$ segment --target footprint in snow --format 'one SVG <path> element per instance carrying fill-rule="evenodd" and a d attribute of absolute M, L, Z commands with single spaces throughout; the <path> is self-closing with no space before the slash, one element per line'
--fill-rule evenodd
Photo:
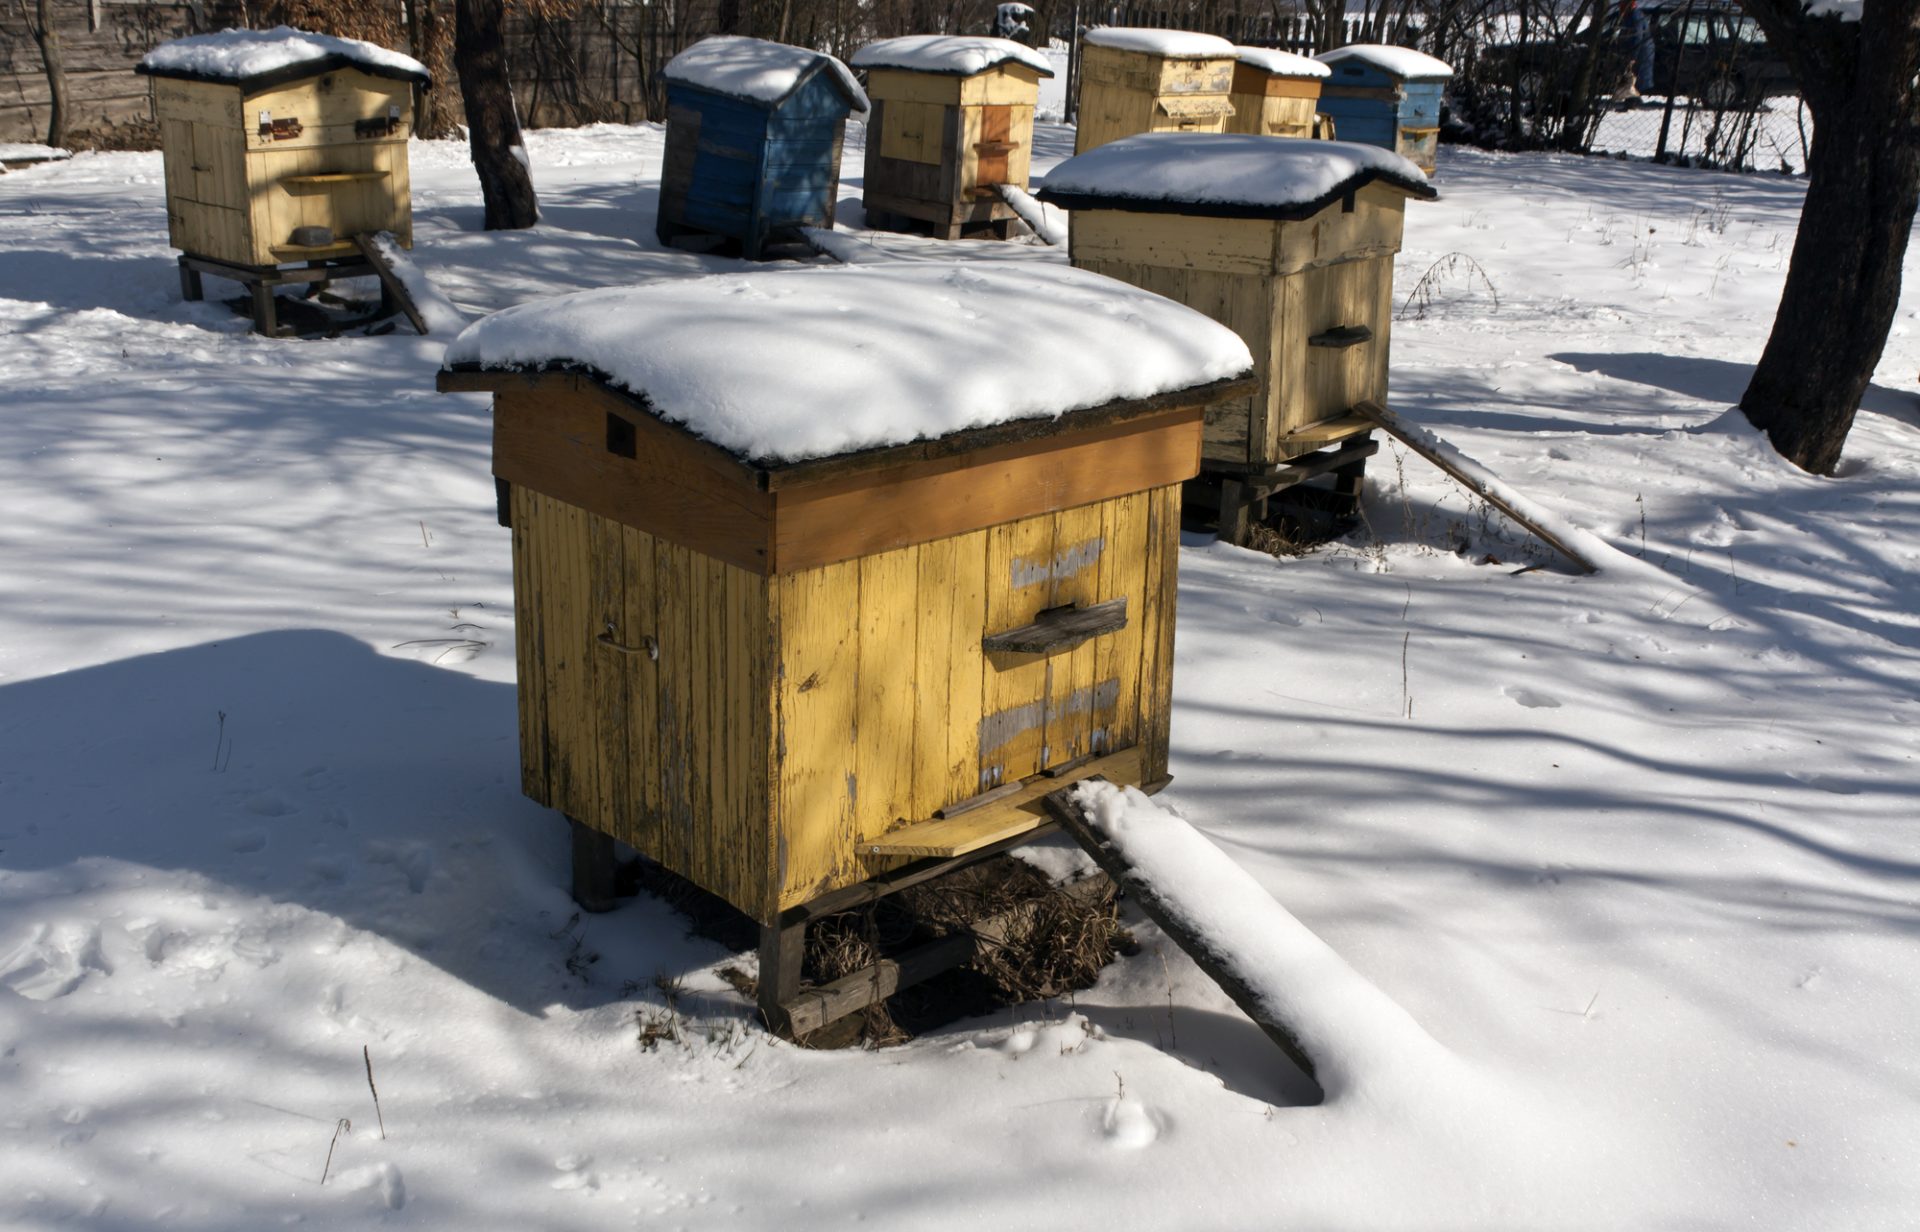
<path fill-rule="evenodd" d="M 51 1001 L 72 993 L 91 974 L 111 975 L 112 969 L 102 952 L 100 926 L 92 923 L 54 928 L 44 924 L 34 927 L 25 941 L 0 957 L 0 985 L 34 1001 Z"/>
<path fill-rule="evenodd" d="M 261 817 L 280 817 L 289 815 L 297 811 L 297 807 L 277 792 L 262 792 L 249 797 L 245 803 L 246 810 Z"/>
<path fill-rule="evenodd" d="M 598 1189 L 599 1179 L 589 1168 L 591 1156 L 571 1154 L 559 1157 L 553 1163 L 560 1175 L 550 1182 L 551 1188 L 563 1191 Z"/>
<path fill-rule="evenodd" d="M 1503 694 L 1525 708 L 1559 708 L 1562 704 L 1558 699 L 1547 694 L 1521 686 L 1507 686 L 1502 689 Z"/>
<path fill-rule="evenodd" d="M 227 837 L 228 849 L 239 854 L 249 854 L 264 850 L 268 844 L 267 833 L 261 828 L 243 828 L 230 831 Z"/>
<path fill-rule="evenodd" d="M 407 1201 L 406 1187 L 400 1170 L 391 1163 L 382 1163 L 355 1168 L 339 1173 L 329 1187 L 336 1185 L 342 1190 L 349 1192 L 371 1192 L 387 1209 L 398 1210 L 404 1207 Z"/>

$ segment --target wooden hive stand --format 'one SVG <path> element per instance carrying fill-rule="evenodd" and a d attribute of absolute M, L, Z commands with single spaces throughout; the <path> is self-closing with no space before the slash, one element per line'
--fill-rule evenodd
<path fill-rule="evenodd" d="M 1322 91 L 1321 110 L 1332 117 L 1341 138 L 1395 151 L 1431 175 L 1435 171 L 1443 92 L 1453 70 L 1447 63 L 1410 48 L 1375 44 L 1353 44 L 1315 57 L 1333 71 Z"/>
<path fill-rule="evenodd" d="M 846 118 L 867 111 L 869 101 L 845 65 L 833 56 L 783 44 L 737 36 L 713 36 L 688 47 L 661 69 L 668 100 L 667 131 L 655 232 L 663 245 L 701 249 L 733 244 L 746 259 L 758 260 L 786 242 L 797 242 L 802 227 L 832 228 Z"/>
<path fill-rule="evenodd" d="M 1259 135 L 1304 138 L 1323 136 L 1317 110 L 1323 81 L 1332 70 L 1312 58 L 1269 48 L 1236 47 L 1231 100 L 1233 110 L 1226 131 Z"/>
<path fill-rule="evenodd" d="M 1253 352 L 1259 388 L 1247 396 L 1219 401 L 1207 410 L 1201 477 L 1187 487 L 1190 506 L 1213 510 L 1221 539 L 1240 544 L 1275 496 L 1325 475 L 1333 481 L 1329 513 L 1337 519 L 1357 507 L 1366 459 L 1377 451 L 1371 420 L 1353 410 L 1361 401 L 1383 402 L 1387 383 L 1394 255 L 1400 248 L 1406 199 L 1437 196 L 1418 169 L 1395 157 L 1343 143 L 1278 141 L 1249 135 L 1151 134 L 1120 141 L 1062 163 L 1049 175 L 1039 197 L 1072 212 L 1071 263 L 1173 298 L 1236 330 Z M 1143 188 L 1142 168 L 1160 163 L 1180 166 L 1185 177 L 1171 187 Z"/>
<path fill-rule="evenodd" d="M 149 52 L 135 70 L 150 77 L 161 131 L 170 241 L 180 252 L 182 295 L 200 300 L 205 274 L 237 281 L 250 290 L 255 328 L 269 337 L 280 332 L 273 297 L 278 287 L 383 273 L 361 248 L 359 239 L 387 231 L 404 247 L 412 244 L 408 141 L 413 128 L 413 87 L 431 82 L 419 63 L 367 43 L 282 29 L 273 31 L 233 30 L 172 41 Z M 382 276 L 384 309 L 390 283 Z"/>
<path fill-rule="evenodd" d="M 937 238 L 956 239 L 969 232 L 987 231 L 1007 239 L 1017 215 L 1000 195 L 1000 185 L 1027 189 L 1039 79 L 1054 76 L 1046 57 L 1012 40 L 980 37 L 910 36 L 870 43 L 852 57 L 852 66 L 865 72 L 873 108 L 867 127 L 863 196 L 869 225 L 887 229 L 929 228 Z"/>
<path fill-rule="evenodd" d="M 1234 76 L 1235 48 L 1227 40 L 1211 35 L 1153 28 L 1103 27 L 1086 32 L 1079 67 L 1079 90 L 1075 152 L 1083 153 L 1114 140 L 1145 132 L 1223 132 L 1234 109 L 1230 99 Z"/>
<path fill-rule="evenodd" d="M 571 313 L 578 296 L 509 310 L 469 329 L 449 355 L 439 388 L 493 393 L 494 467 L 513 541 L 523 791 L 572 819 L 576 897 L 588 908 L 610 906 L 616 838 L 738 908 L 762 926 L 761 1008 L 774 1028 L 800 1034 L 965 956 L 958 942 L 811 994 L 800 987 L 800 948 L 807 924 L 1024 842 L 1045 825 L 1044 794 L 1091 774 L 1146 788 L 1166 779 L 1181 484 L 1198 470 L 1203 406 L 1252 388 L 1245 377 L 1176 381 L 1166 393 L 798 460 L 749 455 L 716 406 L 756 404 L 734 332 L 761 339 L 809 303 L 848 338 L 883 327 L 869 296 L 962 296 L 984 318 L 1072 295 L 1074 305 L 1114 295 L 1102 281 L 1063 267 L 997 263 L 964 270 L 916 263 L 850 270 L 790 268 L 754 275 L 755 298 L 733 294 L 727 277 L 645 286 L 579 309 L 581 321 L 541 337 L 569 336 L 568 353 L 518 372 L 487 366 L 528 352 L 514 331 L 539 312 Z M 1244 364 L 1244 347 L 1227 332 L 1176 305 L 1124 288 L 1129 324 L 1079 307 L 1051 324 L 1087 348 L 1137 328 L 1139 348 L 1181 330 L 1188 364 Z M 892 337 L 896 361 L 924 374 L 968 353 L 1021 389 L 1048 360 L 1002 330 L 983 338 L 965 313 L 933 313 Z M 805 382 L 759 388 L 759 403 L 786 425 L 820 422 Z M 834 401 L 844 417 L 863 418 L 898 400 L 863 377 Z M 947 383 L 927 381 L 924 396 L 941 419 Z"/>

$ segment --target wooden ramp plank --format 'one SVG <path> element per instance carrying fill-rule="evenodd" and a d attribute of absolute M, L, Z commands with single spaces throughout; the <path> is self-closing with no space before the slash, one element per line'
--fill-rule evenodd
<path fill-rule="evenodd" d="M 1308 1077 L 1317 1080 L 1316 1067 L 1297 1032 L 1270 1009 L 1267 1000 L 1241 970 L 1234 954 L 1222 950 L 1190 926 L 1188 913 L 1157 884 L 1150 871 L 1135 866 L 1103 830 L 1099 821 L 1075 801 L 1073 786 L 1053 791 L 1042 798 L 1044 807 L 1138 907 L 1159 926 Z M 1185 825 L 1180 819 L 1166 813 L 1167 825 Z"/>
<path fill-rule="evenodd" d="M 960 856 L 1043 826 L 1048 818 L 1043 798 L 1063 787 L 1063 778 L 1041 774 L 1001 800 L 950 817 L 927 820 L 900 827 L 862 845 L 862 854 L 869 856 Z M 1097 776 L 1117 781 L 1138 783 L 1142 769 L 1142 749 L 1137 746 L 1086 762 L 1075 769 L 1067 783 Z"/>
<path fill-rule="evenodd" d="M 372 234 L 360 233 L 353 236 L 353 242 L 378 276 L 382 284 L 420 335 L 425 336 L 430 332 L 428 326 L 405 284 Z"/>
<path fill-rule="evenodd" d="M 1598 567 L 1536 521 L 1521 513 L 1479 479 L 1464 470 L 1451 458 L 1437 449 L 1427 440 L 1425 430 L 1414 430 L 1387 407 L 1370 401 L 1362 401 L 1354 407 L 1357 412 L 1404 443 L 1410 448 L 1558 552 L 1585 573 L 1598 573 Z"/>
<path fill-rule="evenodd" d="M 1351 414 L 1345 416 L 1318 422 L 1284 434 L 1281 439 L 1283 444 L 1326 444 L 1333 443 L 1372 429 L 1375 425 L 1374 421 L 1362 415 Z"/>

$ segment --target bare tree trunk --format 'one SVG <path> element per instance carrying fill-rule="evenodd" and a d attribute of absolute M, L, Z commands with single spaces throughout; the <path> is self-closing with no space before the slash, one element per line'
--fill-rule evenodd
<path fill-rule="evenodd" d="M 508 75 L 503 34 L 504 0 L 456 0 L 454 55 L 464 101 L 472 160 L 480 181 L 485 209 L 486 230 L 527 229 L 538 221 L 538 209 Z"/>
<path fill-rule="evenodd" d="M 1806 17 L 1797 0 L 1748 0 L 1746 6 L 1794 69 L 1814 122 L 1805 202 L 1774 327 L 1740 406 L 1785 458 L 1816 475 L 1832 473 L 1891 328 L 1900 292 L 1902 265 L 1920 196 L 1920 138 L 1916 137 L 1915 61 L 1920 60 L 1920 0 L 1893 0 L 1870 6 L 1858 24 Z"/>
<path fill-rule="evenodd" d="M 46 144 L 56 148 L 65 145 L 69 112 L 67 82 L 62 51 L 51 0 L 36 0 L 35 12 L 29 16 L 24 0 L 17 0 L 19 11 L 40 52 L 49 89 L 50 101 Z"/>

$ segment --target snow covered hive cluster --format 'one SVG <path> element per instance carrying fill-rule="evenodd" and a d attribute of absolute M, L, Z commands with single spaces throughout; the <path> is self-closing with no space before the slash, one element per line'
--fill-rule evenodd
<path fill-rule="evenodd" d="M 1332 50 L 1316 58 L 1331 68 L 1331 78 L 1323 89 L 1321 109 L 1333 118 L 1339 137 L 1398 152 L 1430 174 L 1435 170 L 1442 95 L 1453 70 L 1445 62 L 1410 48 L 1375 44 L 1356 44 Z"/>
<path fill-rule="evenodd" d="M 928 35 L 888 39 L 869 44 L 854 55 L 852 65 L 865 71 L 873 108 L 867 131 L 863 197 L 869 224 L 903 226 L 911 219 L 931 225 L 935 235 L 953 239 L 969 228 L 994 225 L 1003 237 L 1016 214 L 995 189 L 998 184 L 1027 188 L 1034 117 L 1041 78 L 1054 76 L 1049 60 L 1036 51 L 1008 39 Z"/>
<path fill-rule="evenodd" d="M 1066 161 L 1046 176 L 1040 198 L 1072 211 L 1072 265 L 1159 292 L 1207 312 L 1239 334 L 1254 354 L 1259 390 L 1211 405 L 1206 415 L 1203 481 L 1189 486 L 1190 504 L 1219 506 L 1222 538 L 1243 541 L 1247 516 L 1273 493 L 1322 473 L 1333 473 L 1341 499 L 1357 497 L 1364 461 L 1376 448 L 1370 437 L 1371 421 L 1352 412 L 1360 401 L 1386 402 L 1394 254 L 1400 249 L 1406 199 L 1436 196 L 1421 170 L 1399 156 L 1370 146 L 1243 135 L 1156 133 L 1126 138 Z"/>
<path fill-rule="evenodd" d="M 161 131 L 171 244 L 186 254 L 252 270 L 356 254 L 352 236 L 387 231 L 410 247 L 412 223 L 407 141 L 413 128 L 413 87 L 431 82 L 425 67 L 415 60 L 368 43 L 279 28 L 271 30 L 233 30 L 175 40 L 152 49 L 135 69 L 150 77 Z"/>
<path fill-rule="evenodd" d="M 1233 109 L 1226 131 L 1249 134 L 1306 138 L 1324 134 L 1316 133 L 1317 106 L 1324 80 L 1330 73 L 1328 66 L 1312 58 L 1269 48 L 1235 47 L 1236 58 L 1230 99 Z"/>
<path fill-rule="evenodd" d="M 1252 358 L 1234 333 L 1170 300 L 1053 264 L 913 265 L 855 268 L 793 267 L 582 293 L 508 309 L 473 325 L 448 348 L 442 389 L 494 391 L 494 467 L 513 534 L 523 791 L 577 821 L 576 878 L 596 832 L 623 840 L 773 929 L 788 914 L 916 856 L 961 856 L 1037 826 L 1040 795 L 1090 773 L 1145 786 L 1166 776 L 1180 485 L 1197 469 L 1203 406 L 1245 388 Z M 1005 787 L 1015 791 L 948 821 L 936 813 Z M 796 990 L 771 988 L 771 1014 Z"/>
<path fill-rule="evenodd" d="M 1224 132 L 1233 108 L 1229 98 L 1233 82 L 1236 49 L 1227 40 L 1211 35 L 1153 28 L 1103 27 L 1086 33 L 1081 61 L 1075 151 L 1079 154 L 1123 137 L 1146 132 Z"/>
<path fill-rule="evenodd" d="M 832 227 L 846 118 L 867 113 L 868 99 L 846 66 L 831 55 L 773 42 L 737 36 L 715 36 L 700 41 L 673 58 L 662 71 L 670 107 L 656 227 L 662 243 L 735 242 L 748 259 L 758 259 L 767 245 L 809 226 Z"/>

